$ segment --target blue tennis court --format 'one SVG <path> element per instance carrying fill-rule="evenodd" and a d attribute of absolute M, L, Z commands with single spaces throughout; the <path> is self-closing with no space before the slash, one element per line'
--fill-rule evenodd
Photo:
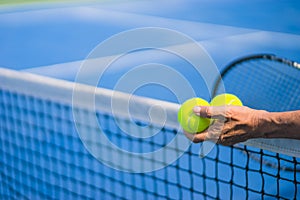
<path fill-rule="evenodd" d="M 195 199 L 290 199 L 300 197 L 300 158 L 274 151 L 263 150 L 254 145 L 242 145 L 235 147 L 215 146 L 203 159 L 199 155 L 201 145 L 190 143 L 183 135 L 177 121 L 177 111 L 181 102 L 196 96 L 211 100 L 211 90 L 219 72 L 231 62 L 244 56 L 256 54 L 272 54 L 295 61 L 300 63 L 300 3 L 293 1 L 270 2 L 266 1 L 184 1 L 179 0 L 171 3 L 164 1 L 118 1 L 29 4 L 0 7 L 0 146 L 0 199 Z M 260 90 L 251 90 L 251 99 L 247 89 L 238 91 L 234 86 L 250 82 L 257 73 L 253 71 L 248 73 L 242 81 L 239 76 L 225 84 L 230 92 L 236 92 L 248 106 L 275 111 L 300 109 L 300 102 L 297 96 L 300 92 L 295 85 L 299 82 L 299 71 L 284 70 L 288 78 L 292 77 L 294 85 L 286 78 L 281 86 L 272 81 L 282 94 L 289 86 L 297 89 L 287 92 L 292 102 L 265 86 Z M 261 100 L 252 97 L 260 95 L 262 91 L 275 99 L 270 103 L 260 104 Z M 192 67 L 194 63 L 199 64 L 199 68 Z M 278 110 L 276 105 L 284 105 Z M 265 78 L 262 83 L 269 83 Z M 289 143 L 296 146 L 297 142 Z M 268 157 L 268 163 L 263 162 Z"/>

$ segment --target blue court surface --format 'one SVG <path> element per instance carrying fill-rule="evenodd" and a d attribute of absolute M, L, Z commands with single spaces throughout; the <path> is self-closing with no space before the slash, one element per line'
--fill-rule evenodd
<path fill-rule="evenodd" d="M 131 1 L 92 3 L 86 5 L 78 3 L 69 4 L 31 5 L 10 8 L 6 7 L 1 10 L 0 27 L 0 41 L 1 45 L 0 54 L 0 66 L 20 70 L 25 70 L 35 73 L 70 80 L 74 80 L 81 63 L 76 61 L 84 60 L 99 43 L 120 32 L 136 28 L 147 27 L 160 27 L 178 31 L 199 42 L 208 53 L 216 65 L 220 69 L 236 58 L 250 54 L 261 53 L 271 53 L 294 60 L 300 60 L 299 56 L 300 44 L 299 11 L 300 7 L 299 3 L 292 1 L 273 2 L 269 1 L 255 1 L 251 2 L 233 1 L 226 2 L 218 1 L 193 1 L 189 2 L 179 1 L 174 1 L 171 5 L 167 2 L 151 1 Z M 190 69 L 183 69 L 184 63 L 173 62 L 169 54 L 164 58 L 157 58 L 154 53 L 146 52 L 137 59 L 126 58 L 121 67 L 111 67 L 114 74 L 115 80 L 104 81 L 102 87 L 113 88 L 116 80 L 124 73 L 139 64 L 148 63 L 143 59 L 149 59 L 153 62 L 176 65 L 180 69 L 186 73 L 193 86 L 196 82 L 191 72 L 185 72 Z M 200 96 L 208 98 L 204 91 Z M 67 66 L 68 62 L 75 62 Z M 64 63 L 63 68 L 60 64 Z"/>
<path fill-rule="evenodd" d="M 117 53 L 109 50 L 99 56 L 93 57 L 93 51 L 99 44 L 115 35 L 125 31 L 148 27 L 164 28 L 186 35 L 202 47 L 218 69 L 222 70 L 226 65 L 235 59 L 249 54 L 269 53 L 300 62 L 300 2 L 291 0 L 285 1 L 258 0 L 250 1 L 231 0 L 227 1 L 216 0 L 190 1 L 179 0 L 173 1 L 153 1 L 110 1 L 82 3 L 32 4 L 0 7 L 0 67 L 74 82 L 86 58 L 104 59 Z M 28 119 L 30 124 L 24 127 L 5 121 L 4 117 L 0 118 L 8 127 L 2 129 L 16 134 L 2 136 L 1 148 L 10 143 L 9 149 L 1 151 L 1 170 L 8 177 L 2 178 L 0 196 L 13 198 L 26 197 L 35 199 L 44 198 L 150 199 L 212 199 L 217 198 L 226 199 L 261 198 L 260 193 L 265 192 L 266 198 L 282 197 L 287 199 L 294 196 L 299 196 L 299 173 L 261 168 L 258 162 L 250 161 L 231 149 L 220 146 L 212 152 L 205 161 L 198 157 L 199 147 L 195 145 L 177 161 L 165 169 L 143 174 L 134 174 L 118 171 L 101 164 L 86 151 L 77 135 L 74 127 L 70 125 L 72 117 L 71 108 L 67 106 L 37 102 L 20 95 L 0 91 L 1 103 L 5 105 L 15 102 L 21 105 L 36 104 L 39 109 L 50 110 L 57 119 L 52 120 L 50 116 L 38 113 L 40 120 L 34 128 L 30 127 L 33 118 Z M 182 75 L 188 80 L 196 95 L 209 100 L 211 97 L 205 81 L 193 68 L 189 62 L 181 57 L 159 49 L 144 49 L 130 52 L 116 60 L 105 72 L 98 83 L 99 87 L 114 89 L 121 79 L 136 67 L 155 63 L 170 67 Z M 156 84 L 148 85 L 135 89 L 134 94 L 175 103 L 179 103 L 176 96 L 167 87 Z M 127 150 L 139 152 L 154 150 L 162 146 L 145 146 L 144 150 L 139 149 L 139 139 L 127 140 L 123 133 L 116 132 L 120 135 L 110 135 L 110 139 Z M 159 144 L 161 140 L 172 141 L 172 130 L 168 136 L 158 136 L 145 140 L 150 144 Z M 148 80 L 147 77 L 155 77 L 159 80 L 172 78 L 168 75 L 152 72 L 148 74 L 140 74 L 140 79 Z M 13 107 L 2 107 L 11 120 L 21 111 Z M 105 115 L 100 120 L 108 131 L 115 124 L 113 120 Z M 90 69 L 82 82 L 89 84 L 89 78 L 94 77 L 95 69 Z M 55 131 L 45 131 L 45 138 L 40 135 L 35 136 L 35 131 L 51 130 L 53 124 Z M 178 41 L 170 39 L 169 45 L 182 45 L 188 50 L 187 44 L 182 44 Z M 40 130 L 39 124 L 49 119 L 49 124 Z M 26 130 L 29 136 L 22 138 L 19 133 Z M 298 184 L 295 188 L 291 182 L 295 176 Z M 273 175 L 284 177 L 279 182 Z M 176 87 L 180 87 L 180 83 L 170 81 Z M 206 65 L 205 70 L 209 75 L 210 67 Z M 53 136 L 57 130 L 62 136 Z M 267 172 L 262 177 L 257 172 Z M 67 132 L 61 133 L 59 127 Z M 134 85 L 134 77 L 130 80 Z M 29 109 L 28 113 L 35 117 Z M 26 119 L 26 113 L 21 115 Z M 250 171 L 245 174 L 245 168 Z M 193 52 L 188 52 L 194 57 Z M 211 78 L 216 78 L 214 73 Z M 53 146 L 48 144 L 53 141 Z M 183 99 L 191 97 L 187 95 Z"/>

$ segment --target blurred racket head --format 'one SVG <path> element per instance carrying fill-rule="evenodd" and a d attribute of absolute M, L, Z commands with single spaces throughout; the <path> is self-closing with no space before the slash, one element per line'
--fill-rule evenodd
<path fill-rule="evenodd" d="M 278 112 L 283 111 L 300 110 L 300 65 L 296 62 L 269 54 L 259 54 L 257 55 L 252 55 L 240 58 L 227 65 L 222 71 L 220 77 L 218 77 L 214 86 L 212 97 L 213 97 L 221 93 L 221 85 L 224 84 L 225 92 L 234 94 L 240 98 L 244 105 L 256 109 L 261 109 L 269 111 L 274 111 Z M 234 147 L 242 150 L 242 152 L 254 161 L 261 163 L 263 166 L 286 171 L 300 171 L 300 166 L 297 165 L 300 163 L 300 158 L 291 158 L 288 156 L 263 150 L 257 152 L 249 147 L 244 147 L 240 144 Z"/>

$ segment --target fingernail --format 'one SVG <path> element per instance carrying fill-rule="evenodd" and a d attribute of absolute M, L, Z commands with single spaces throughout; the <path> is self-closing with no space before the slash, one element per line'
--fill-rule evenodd
<path fill-rule="evenodd" d="M 193 111 L 196 115 L 200 116 L 201 107 L 197 106 L 196 105 L 193 109 Z"/>

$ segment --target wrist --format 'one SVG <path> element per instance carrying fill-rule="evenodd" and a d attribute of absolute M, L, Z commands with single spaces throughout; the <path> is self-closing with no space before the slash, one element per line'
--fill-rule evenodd
<path fill-rule="evenodd" d="M 266 137 L 270 134 L 270 130 L 269 127 L 271 123 L 271 113 L 267 111 L 263 110 L 256 110 L 257 122 L 257 126 L 255 127 L 256 131 L 255 130 L 257 138 L 268 138 Z"/>
<path fill-rule="evenodd" d="M 287 120 L 284 119 L 286 118 L 282 113 L 270 112 L 264 111 L 261 116 L 261 124 L 260 122 L 261 129 L 261 133 L 263 138 L 273 138 L 284 137 L 285 133 L 286 129 L 287 131 L 288 125 Z"/>

